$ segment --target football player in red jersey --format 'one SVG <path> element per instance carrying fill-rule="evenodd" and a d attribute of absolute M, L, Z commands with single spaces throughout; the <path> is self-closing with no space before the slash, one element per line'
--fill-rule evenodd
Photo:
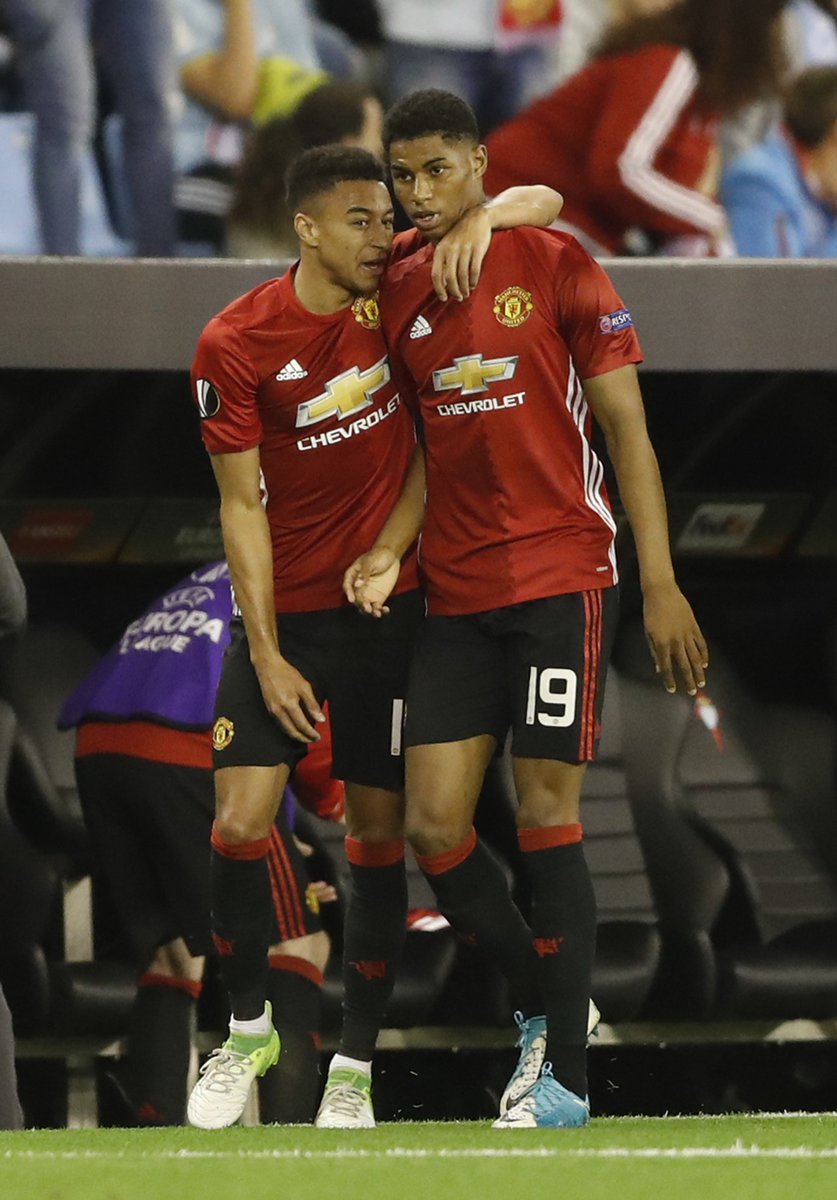
<path fill-rule="evenodd" d="M 271 885 L 265 859 L 274 813 L 290 769 L 317 736 L 325 699 L 330 703 L 333 737 L 333 775 L 347 782 L 348 855 L 354 877 L 346 925 L 347 961 L 383 963 L 382 972 L 347 975 L 341 1059 L 347 1077 L 370 1059 L 406 929 L 401 734 L 407 667 L 415 630 L 424 610 L 413 552 L 406 557 L 386 627 L 368 621 L 343 599 L 342 570 L 374 539 L 407 479 L 423 485 L 423 471 L 409 472 L 415 449 L 413 425 L 391 373 L 376 296 L 393 240 L 393 209 L 380 162 L 363 150 L 323 146 L 301 155 L 289 172 L 288 189 L 300 245 L 299 264 L 234 301 L 209 323 L 199 341 L 193 368 L 193 389 L 220 494 L 225 550 L 242 619 L 235 627 L 218 692 L 214 733 L 216 814 L 212 837 L 212 930 L 232 1011 L 229 1039 L 210 1058 L 188 1102 L 189 1121 L 206 1129 L 228 1126 L 241 1116 L 251 1083 L 276 1061 L 280 1048 L 265 998 Z M 492 226 L 527 217 L 525 191 L 467 218 L 443 267 L 454 295 L 470 282 Z M 549 189 L 534 189 L 528 218 L 550 222 L 561 202 Z"/>
<path fill-rule="evenodd" d="M 519 1063 L 501 1102 L 500 1127 L 582 1125 L 589 1119 L 586 1074 L 587 1015 L 595 941 L 595 901 L 583 850 L 579 804 L 586 763 L 596 754 L 606 668 L 617 615 L 616 528 L 605 489 L 603 468 L 590 441 L 592 417 L 601 425 L 636 542 L 649 644 L 667 690 L 675 691 L 677 671 L 690 695 L 703 685 L 708 656 L 703 636 L 673 574 L 661 478 L 647 432 L 635 365 L 642 358 L 630 313 L 603 271 L 569 234 L 518 228 L 494 235 L 477 287 L 460 306 L 438 303 L 429 277 L 433 246 L 463 213 L 482 202 L 486 157 L 469 107 L 455 95 L 427 90 L 402 99 L 387 116 L 385 137 L 394 191 L 415 226 L 413 253 L 392 267 L 381 300 L 390 354 L 414 379 L 426 453 L 426 505 L 420 549 L 429 605 L 411 669 L 406 722 L 407 835 L 444 911 L 457 930 L 492 953 L 520 994 L 534 958 L 546 1012 L 521 1002 Z M 520 936 L 505 880 L 472 829 L 483 773 L 509 732 L 519 804 L 518 832 L 533 891 L 531 930 Z M 371 551 L 346 571 L 346 594 L 368 612 L 380 615 L 401 554 L 422 524 L 422 504 L 397 506 Z"/>

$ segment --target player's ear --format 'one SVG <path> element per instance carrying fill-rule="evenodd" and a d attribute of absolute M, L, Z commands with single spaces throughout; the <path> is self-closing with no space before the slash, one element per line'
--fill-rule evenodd
<path fill-rule="evenodd" d="M 294 218 L 294 228 L 297 236 L 301 243 L 311 248 L 316 248 L 319 242 L 317 225 L 314 219 L 305 213 L 297 212 Z"/>
<path fill-rule="evenodd" d="M 474 173 L 476 178 L 482 178 L 487 170 L 488 160 L 487 149 L 485 145 L 479 144 L 473 148 L 471 156 Z"/>

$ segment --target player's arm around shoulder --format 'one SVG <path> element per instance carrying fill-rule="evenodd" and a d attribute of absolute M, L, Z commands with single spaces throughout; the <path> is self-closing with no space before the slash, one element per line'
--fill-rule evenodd
<path fill-rule="evenodd" d="M 512 187 L 466 212 L 439 243 L 435 250 L 431 274 L 435 291 L 441 301 L 451 298 L 462 301 L 467 298 L 478 283 L 482 268 L 494 231 L 529 226 L 542 228 L 551 225 L 560 214 L 564 201 L 560 193 L 545 185 Z"/>
<path fill-rule="evenodd" d="M 690 606 L 677 584 L 670 552 L 665 498 L 657 460 L 647 432 L 644 409 L 635 366 L 628 365 L 585 380 L 585 393 L 593 413 L 603 431 L 618 483 L 620 495 L 635 539 L 643 597 L 645 631 L 657 671 L 661 674 L 667 691 L 674 692 L 677 686 L 675 674 L 679 674 L 689 695 L 704 686 L 708 655 L 707 645 Z"/>
<path fill-rule="evenodd" d="M 236 600 L 246 629 L 251 659 L 266 707 L 292 738 L 308 743 L 317 740 L 319 736 L 313 722 L 323 722 L 325 718 L 308 681 L 281 656 L 277 631 L 273 584 L 273 555 L 269 524 L 261 501 L 259 448 L 255 447 L 239 452 L 212 455 L 211 460 L 221 499 L 220 512 L 224 545 Z"/>

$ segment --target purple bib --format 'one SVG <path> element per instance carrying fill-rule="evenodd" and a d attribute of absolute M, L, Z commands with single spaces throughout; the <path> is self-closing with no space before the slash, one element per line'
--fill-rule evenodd
<path fill-rule="evenodd" d="M 199 568 L 157 600 L 126 629 L 121 639 L 83 680 L 67 700 L 58 718 L 58 728 L 67 729 L 87 719 L 116 720 L 151 720 L 195 730 L 210 728 L 213 722 L 215 697 L 221 673 L 223 656 L 230 639 L 229 627 L 233 606 L 228 565 L 223 561 Z"/>

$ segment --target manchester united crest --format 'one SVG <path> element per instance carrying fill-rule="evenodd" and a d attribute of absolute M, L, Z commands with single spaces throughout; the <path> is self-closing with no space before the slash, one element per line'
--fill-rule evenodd
<path fill-rule="evenodd" d="M 518 286 L 511 286 L 495 297 L 493 311 L 498 321 L 505 326 L 514 328 L 526 322 L 534 307 L 531 293 Z"/>
<path fill-rule="evenodd" d="M 372 330 L 380 328 L 380 311 L 377 296 L 356 299 L 352 306 L 352 311 L 357 322 L 367 329 Z"/>
<path fill-rule="evenodd" d="M 233 739 L 235 733 L 234 724 L 231 720 L 225 717 L 218 717 L 215 722 L 212 736 L 213 748 L 217 751 L 222 751 L 227 748 Z"/>

